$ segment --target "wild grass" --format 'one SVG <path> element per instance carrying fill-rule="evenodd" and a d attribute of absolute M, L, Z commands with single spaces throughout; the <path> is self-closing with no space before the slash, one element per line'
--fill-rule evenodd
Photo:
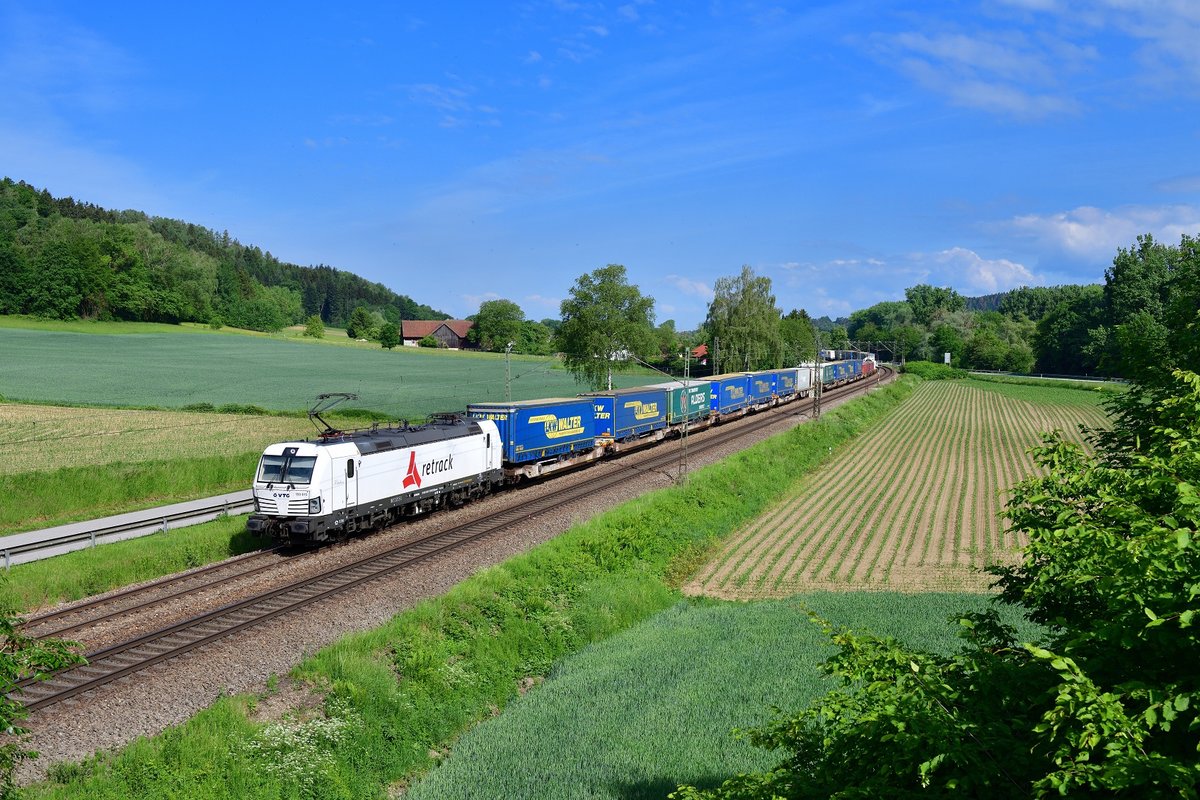
<path fill-rule="evenodd" d="M 271 769 L 285 754 L 277 749 L 269 762 L 250 744 L 263 730 L 237 719 L 239 704 L 226 700 L 166 735 L 150 739 L 122 754 L 55 771 L 59 780 L 27 790 L 30 797 L 229 797 L 232 784 L 240 797 L 370 797 L 398 789 L 435 764 L 456 736 L 498 711 L 546 674 L 558 659 L 634 625 L 677 603 L 680 595 L 666 580 L 680 573 L 677 560 L 689 560 L 772 503 L 796 475 L 822 462 L 841 444 L 867 428 L 912 392 L 906 381 L 835 409 L 818 423 L 806 424 L 694 474 L 688 484 L 656 492 L 600 515 L 532 551 L 476 574 L 443 596 L 421 604 L 374 631 L 345 638 L 297 667 L 294 677 L 325 692 L 325 717 L 348 720 L 343 737 L 327 746 L 333 758 L 302 784 Z M 212 730 L 225 737 L 223 746 L 210 744 Z M 495 796 L 482 786 L 478 796 Z M 204 746 L 191 747 L 193 736 Z"/>
<path fill-rule="evenodd" d="M 838 625 L 864 628 L 936 651 L 950 652 L 957 644 L 946 617 L 988 606 L 979 595 L 809 594 L 786 601 L 749 603 L 680 602 L 643 623 L 587 648 L 557 663 L 543 686 L 512 703 L 504 713 L 475 727 L 454 744 L 450 757 L 406 793 L 408 800 L 457 800 L 470 797 L 534 798 L 551 796 L 565 800 L 661 800 L 680 783 L 711 787 L 733 774 L 771 769 L 778 757 L 734 736 L 732 730 L 759 726 L 770 720 L 772 707 L 798 711 L 829 688 L 818 666 L 830 653 L 827 637 L 806 617 L 809 609 Z"/>
<path fill-rule="evenodd" d="M 249 488 L 260 452 L 135 463 L 116 462 L 95 466 L 62 467 L 48 472 L 32 472 L 0 475 L 0 533 L 6 534 L 110 515 Z"/>
<path fill-rule="evenodd" d="M 139 463 L 258 452 L 269 443 L 316 436 L 317 430 L 306 418 L 296 416 L 179 412 L 27 405 L 0 403 L 0 441 L 5 442 L 0 454 L 0 475 L 49 471 L 88 464 L 92 468 L 111 463 Z"/>
<path fill-rule="evenodd" d="M 5 606 L 28 612 L 61 602 L 78 599 L 217 561 L 267 546 L 269 542 L 246 532 L 244 516 L 221 518 L 211 522 L 77 551 L 52 558 L 13 566 L 0 584 L 0 600 Z"/>

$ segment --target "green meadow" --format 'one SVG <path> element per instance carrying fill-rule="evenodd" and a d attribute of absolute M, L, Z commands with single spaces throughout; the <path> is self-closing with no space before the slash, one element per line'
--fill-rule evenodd
<path fill-rule="evenodd" d="M 772 707 L 796 711 L 831 688 L 818 665 L 832 653 L 828 640 L 806 614 L 811 611 L 832 622 L 916 643 L 938 652 L 951 652 L 958 643 L 949 616 L 987 608 L 987 597 L 974 594 L 813 593 L 781 601 L 746 603 L 685 601 L 609 639 L 593 644 L 556 664 L 545 683 L 512 703 L 502 715 L 485 721 L 455 742 L 451 756 L 407 792 L 408 800 L 465 800 L 469 798 L 560 798 L 564 800 L 661 800 L 680 783 L 712 788 L 736 772 L 767 771 L 778 762 L 778 754 L 756 748 L 733 732 L 769 722 Z"/>
<path fill-rule="evenodd" d="M 198 327 L 97 323 L 90 333 L 86 323 L 65 324 L 27 322 L 24 328 L 11 319 L 0 328 L 0 398 L 16 402 L 172 409 L 201 405 L 251 405 L 274 411 L 301 411 L 311 407 L 317 394 L 335 392 L 357 393 L 361 400 L 349 405 L 400 418 L 420 419 L 433 412 L 462 410 L 468 402 L 505 399 L 505 367 L 503 354 L 442 351 L 400 347 L 389 351 L 376 345 L 344 346 L 334 331 L 324 340 L 306 340 L 291 333 L 274 336 L 253 336 L 214 332 Z M 574 395 L 584 390 L 555 358 L 514 356 L 511 362 L 511 397 L 517 399 Z M 644 371 L 614 377 L 620 387 L 644 383 L 655 374 Z"/>

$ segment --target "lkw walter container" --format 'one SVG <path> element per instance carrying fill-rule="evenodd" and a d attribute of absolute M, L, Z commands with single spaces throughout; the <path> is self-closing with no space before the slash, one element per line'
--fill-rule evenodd
<path fill-rule="evenodd" d="M 750 402 L 749 385 L 749 377 L 744 373 L 729 373 L 713 376 L 709 378 L 712 393 L 711 400 L 711 409 L 713 413 L 727 415 L 747 408 Z"/>
<path fill-rule="evenodd" d="M 774 385 L 775 371 L 759 371 L 747 373 L 747 388 L 750 405 L 757 407 L 769 405 L 773 399 L 774 393 Z"/>
<path fill-rule="evenodd" d="M 491 420 L 497 425 L 503 445 L 503 458 L 506 463 L 513 464 L 550 459 L 593 448 L 595 442 L 593 404 L 588 398 L 554 398 L 522 401 L 477 403 L 468 405 L 467 416 L 476 419 Z"/>
<path fill-rule="evenodd" d="M 797 395 L 800 390 L 798 373 L 800 371 L 796 368 L 786 368 L 775 371 L 775 394 L 781 401 L 785 401 Z"/>
<path fill-rule="evenodd" d="M 707 380 L 689 380 L 686 388 L 681 381 L 664 382 L 653 386 L 667 390 L 668 396 L 668 426 L 674 427 L 684 423 L 707 419 L 711 414 L 711 383 Z"/>
<path fill-rule="evenodd" d="M 667 425 L 668 395 L 665 389 L 653 386 L 584 393 L 581 397 L 589 398 L 593 406 L 594 420 L 594 433 L 598 440 L 627 441 L 644 436 L 657 430 L 665 429 Z"/>

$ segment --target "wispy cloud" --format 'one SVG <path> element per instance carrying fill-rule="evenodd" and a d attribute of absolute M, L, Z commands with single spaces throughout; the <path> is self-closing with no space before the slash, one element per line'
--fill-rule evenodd
<path fill-rule="evenodd" d="M 523 297 L 522 301 L 535 309 L 549 310 L 554 312 L 555 317 L 560 310 L 562 301 L 562 298 L 549 297 L 538 294 L 531 294 Z M 527 312 L 527 316 L 534 317 L 532 313 Z"/>
<path fill-rule="evenodd" d="M 699 297 L 705 300 L 711 300 L 714 295 L 712 288 L 706 282 L 694 280 L 685 276 L 670 274 L 663 278 L 664 282 L 672 286 L 685 295 Z"/>
<path fill-rule="evenodd" d="M 123 108 L 130 102 L 130 78 L 139 71 L 138 63 L 130 54 L 91 30 L 59 18 L 25 13 L 7 4 L 0 13 L 0 75 L 4 75 L 5 89 L 0 95 L 0 111 L 6 115 L 20 108 L 25 114 L 44 114 L 55 117 L 64 112 L 108 113 Z"/>
<path fill-rule="evenodd" d="M 468 307 L 476 309 L 485 301 L 502 299 L 501 295 L 494 292 L 486 292 L 481 294 L 465 294 L 460 297 Z"/>
<path fill-rule="evenodd" d="M 908 32 L 872 35 L 870 41 L 876 55 L 882 62 L 894 64 L 899 71 L 927 90 L 945 96 L 952 104 L 1020 118 L 1037 118 L 1079 111 L 1080 106 L 1060 80 L 1063 75 L 1078 71 L 1098 56 L 1093 48 L 1074 46 L 1046 35 L 1030 37 L 1019 31 L 970 35 L 959 30 L 934 33 Z"/>

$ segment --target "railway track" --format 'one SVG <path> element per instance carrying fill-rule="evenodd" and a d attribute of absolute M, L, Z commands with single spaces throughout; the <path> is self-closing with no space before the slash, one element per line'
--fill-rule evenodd
<path fill-rule="evenodd" d="M 187 572 L 168 576 L 131 588 L 78 603 L 47 613 L 27 618 L 22 627 L 23 631 L 38 638 L 67 636 L 72 633 L 203 589 L 207 590 L 233 581 L 250 577 L 275 567 L 282 560 L 277 556 L 286 548 L 275 547 L 248 553 Z"/>
<path fill-rule="evenodd" d="M 680 455 L 672 448 L 637 463 L 632 470 L 618 470 L 527 502 L 518 502 L 491 515 L 446 529 L 358 560 L 332 568 L 266 592 L 186 619 L 124 642 L 87 653 L 88 664 L 61 672 L 41 682 L 27 681 L 19 684 L 21 701 L 31 711 L 49 706 L 197 649 L 218 640 L 399 571 L 412 568 L 449 551 L 630 480 L 635 473 L 666 470 L 679 463 Z M 780 414 L 801 415 L 813 409 L 812 400 L 775 408 L 732 425 L 712 429 L 690 446 L 692 454 L 701 454 L 778 422 Z M 161 597 L 52 631 L 56 636 L 168 599 Z M 825 400 L 841 398 L 880 382 L 882 369 L 868 382 L 855 383 L 826 392 Z M 44 624 L 113 598 L 105 598 L 32 619 L 29 624 Z M 268 568 L 269 564 L 217 579 L 220 583 Z M 214 585 L 205 582 L 199 587 L 176 590 L 167 596 L 173 598 Z M 252 562 L 266 551 L 243 557 L 242 562 Z M 131 595 L 150 587 L 141 587 L 121 595 Z M 182 578 L 210 573 L 198 570 Z"/>

